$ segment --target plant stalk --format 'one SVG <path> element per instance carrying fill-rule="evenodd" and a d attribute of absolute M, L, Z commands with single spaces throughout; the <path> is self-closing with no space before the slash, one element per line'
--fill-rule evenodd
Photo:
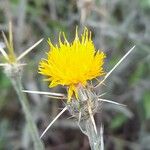
<path fill-rule="evenodd" d="M 86 123 L 85 126 L 85 133 L 88 137 L 91 149 L 92 150 L 104 150 L 103 145 L 103 135 L 99 133 L 96 133 L 94 129 L 94 126 L 90 118 L 84 123 Z"/>
<path fill-rule="evenodd" d="M 11 78 L 12 83 L 16 91 L 20 101 L 23 111 L 24 114 L 26 119 L 27 125 L 33 141 L 34 149 L 37 150 L 44 150 L 44 146 L 41 140 L 40 139 L 39 134 L 38 136 L 38 131 L 34 121 L 30 113 L 29 104 L 25 94 L 22 91 L 22 85 L 21 81 L 20 76 L 16 76 L 16 77 Z"/>
<path fill-rule="evenodd" d="M 78 125 L 81 131 L 88 137 L 91 150 L 104 150 L 103 133 L 103 128 L 101 125 L 100 132 L 97 131 L 97 129 L 94 118 L 94 114 L 98 111 L 98 98 L 95 93 L 90 90 L 89 89 L 80 87 L 80 89 L 78 89 L 78 101 L 72 101 L 72 103 L 69 108 L 71 108 L 70 111 L 73 116 L 77 116 L 75 117 L 78 118 Z M 77 112 L 76 110 L 78 110 L 78 114 Z"/>

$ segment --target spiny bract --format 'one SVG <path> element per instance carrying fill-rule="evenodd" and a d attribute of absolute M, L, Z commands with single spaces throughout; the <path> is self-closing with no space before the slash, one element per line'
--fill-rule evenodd
<path fill-rule="evenodd" d="M 49 38 L 48 43 L 50 47 L 49 53 L 48 51 L 47 55 L 47 59 L 42 59 L 39 65 L 39 73 L 40 73 L 48 77 L 46 81 L 50 81 L 50 87 L 53 87 L 59 85 L 67 86 L 68 88 L 68 102 L 70 101 L 73 94 L 75 94 L 77 99 L 78 96 L 77 91 L 77 89 L 79 85 L 86 86 L 88 80 L 95 78 L 104 74 L 103 66 L 105 55 L 103 52 L 98 51 L 96 52 L 93 42 L 91 38 L 91 32 L 89 32 L 87 28 L 85 28 L 83 33 L 79 39 L 77 29 L 76 32 L 75 38 L 72 43 L 69 43 L 66 38 L 64 34 L 64 38 L 63 42 L 60 35 L 59 38 L 59 45 L 55 45 L 55 47 L 51 42 Z"/>

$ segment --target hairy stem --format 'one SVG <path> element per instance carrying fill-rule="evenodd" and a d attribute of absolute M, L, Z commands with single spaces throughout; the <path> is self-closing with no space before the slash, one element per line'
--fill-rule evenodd
<path fill-rule="evenodd" d="M 22 84 L 19 76 L 18 76 L 11 78 L 11 80 L 16 91 L 19 98 L 20 102 L 22 106 L 23 112 L 25 116 L 28 128 L 31 135 L 33 141 L 34 147 L 35 150 L 44 150 L 44 148 L 43 143 L 42 143 L 38 134 L 38 131 L 34 121 L 31 115 L 29 107 L 29 104 L 25 94 L 22 91 Z"/>
<path fill-rule="evenodd" d="M 104 150 L 103 147 L 103 140 L 102 142 L 103 138 L 103 135 L 95 132 L 93 123 L 92 123 L 91 119 L 89 119 L 86 121 L 85 128 L 85 132 L 88 137 L 91 149 L 92 150 Z"/>

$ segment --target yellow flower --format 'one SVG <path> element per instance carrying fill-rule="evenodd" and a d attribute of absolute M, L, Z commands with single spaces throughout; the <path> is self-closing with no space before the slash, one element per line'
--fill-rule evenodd
<path fill-rule="evenodd" d="M 68 88 L 68 102 L 70 101 L 73 94 L 75 94 L 76 98 L 78 97 L 77 90 L 77 89 L 80 85 L 85 86 L 87 85 L 87 81 L 95 78 L 104 74 L 103 68 L 102 67 L 104 62 L 105 54 L 102 52 L 98 51 L 96 52 L 93 42 L 91 38 L 91 32 L 89 32 L 87 28 L 85 28 L 83 33 L 79 39 L 79 37 L 76 29 L 76 35 L 74 41 L 70 44 L 63 33 L 64 41 L 61 40 L 61 36 L 59 36 L 59 45 L 54 46 L 51 42 L 49 38 L 48 43 L 50 47 L 50 51 L 47 54 L 47 59 L 42 59 L 39 65 L 39 73 L 43 74 L 43 75 L 47 76 L 47 81 L 51 82 L 49 86 L 52 87 L 59 85 L 67 86 Z"/>

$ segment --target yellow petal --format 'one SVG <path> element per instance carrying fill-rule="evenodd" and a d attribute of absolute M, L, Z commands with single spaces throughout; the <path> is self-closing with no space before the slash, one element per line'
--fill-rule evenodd
<path fill-rule="evenodd" d="M 52 80 L 49 86 L 50 87 L 54 87 L 58 85 L 58 83 L 57 82 L 53 80 L 53 82 Z"/>
<path fill-rule="evenodd" d="M 71 98 L 73 94 L 73 86 L 70 86 L 68 90 L 68 101 L 66 102 L 70 102 L 71 100 Z"/>

